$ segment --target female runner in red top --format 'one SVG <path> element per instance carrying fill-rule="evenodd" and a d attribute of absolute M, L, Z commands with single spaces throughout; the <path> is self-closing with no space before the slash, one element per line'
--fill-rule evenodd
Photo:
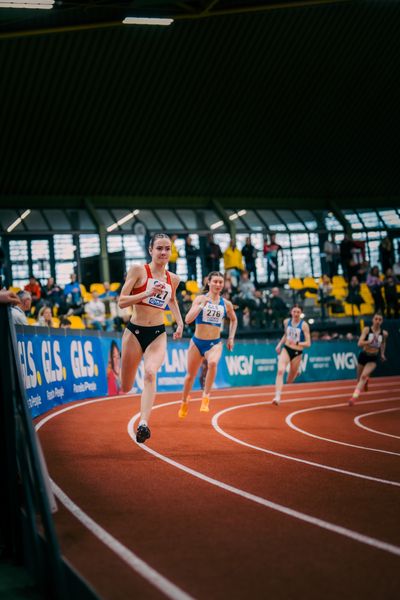
<path fill-rule="evenodd" d="M 166 269 L 171 253 L 171 241 L 168 235 L 160 233 L 154 235 L 150 242 L 149 251 L 152 261 L 147 265 L 133 265 L 130 269 L 120 295 L 119 304 L 120 308 L 133 307 L 133 315 L 123 335 L 122 348 L 121 388 L 124 393 L 129 392 L 133 386 L 137 370 L 142 358 L 144 359 L 144 382 L 141 400 L 141 413 L 139 425 L 136 434 L 136 441 L 143 444 L 151 435 L 148 425 L 149 418 L 156 394 L 156 381 L 157 373 L 163 362 L 165 357 L 167 338 L 165 330 L 163 311 L 169 307 L 177 323 L 177 327 L 172 339 L 178 339 L 182 337 L 183 323 L 176 297 L 176 290 L 179 283 L 179 277 L 175 274 L 169 273 Z"/>

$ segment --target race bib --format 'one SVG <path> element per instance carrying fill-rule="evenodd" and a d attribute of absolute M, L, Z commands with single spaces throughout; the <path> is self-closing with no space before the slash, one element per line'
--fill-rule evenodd
<path fill-rule="evenodd" d="M 147 297 L 142 300 L 142 304 L 148 305 L 160 309 L 165 309 L 171 299 L 172 293 L 172 286 L 165 282 L 161 282 L 164 286 L 164 290 L 158 293 L 158 294 Z M 146 291 L 149 291 L 153 288 L 155 284 L 159 283 L 159 280 L 151 278 L 147 279 Z"/>
<path fill-rule="evenodd" d="M 221 305 L 216 305 L 210 302 L 207 302 L 203 309 L 202 314 L 202 321 L 207 324 L 222 325 L 224 317 L 224 307 Z"/>

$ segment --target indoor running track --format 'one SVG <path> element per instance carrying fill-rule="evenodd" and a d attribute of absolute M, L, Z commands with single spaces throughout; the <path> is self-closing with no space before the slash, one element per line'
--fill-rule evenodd
<path fill-rule="evenodd" d="M 35 420 L 59 504 L 55 520 L 63 553 L 104 600 L 136 598 L 219 599 L 263 598 L 280 599 L 396 599 L 400 597 L 400 376 L 372 379 L 369 390 L 353 408 L 346 405 L 355 384 L 350 380 L 285 386 L 280 407 L 272 406 L 273 386 L 215 390 L 210 413 L 199 413 L 200 393 L 195 393 L 186 420 L 178 420 L 179 393 L 159 393 L 151 420 L 152 438 L 143 446 L 133 441 L 139 410 L 139 396 L 123 396 L 71 403 Z"/>

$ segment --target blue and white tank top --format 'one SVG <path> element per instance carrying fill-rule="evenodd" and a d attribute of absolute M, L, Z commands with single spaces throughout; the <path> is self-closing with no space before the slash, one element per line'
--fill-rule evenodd
<path fill-rule="evenodd" d="M 302 329 L 303 319 L 295 326 L 292 325 L 292 321 L 293 320 L 289 319 L 286 330 L 286 340 L 296 344 L 300 342 L 304 342 L 305 338 L 304 333 Z"/>
<path fill-rule="evenodd" d="M 195 320 L 195 323 L 198 324 L 213 325 L 211 326 L 221 327 L 226 316 L 226 307 L 224 299 L 220 298 L 219 304 L 215 304 L 209 299 Z"/>

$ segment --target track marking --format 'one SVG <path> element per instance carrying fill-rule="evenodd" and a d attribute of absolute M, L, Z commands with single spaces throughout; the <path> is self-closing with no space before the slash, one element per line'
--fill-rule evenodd
<path fill-rule="evenodd" d="M 140 417 L 140 413 L 136 413 L 128 423 L 128 432 L 135 444 L 145 451 L 170 465 L 214 486 L 268 508 L 282 513 L 302 521 L 348 538 L 353 540 L 400 557 L 400 547 L 334 524 L 290 508 L 255 495 L 220 481 L 188 467 L 159 453 L 148 446 L 144 444 L 138 444 L 135 439 L 134 426 L 135 421 Z M 179 403 L 181 401 L 161 404 L 153 408 L 159 408 Z"/>
<path fill-rule="evenodd" d="M 360 427 L 368 431 L 376 434 L 394 438 L 400 439 L 400 436 L 395 435 L 384 432 L 370 428 L 360 423 L 360 421 L 366 417 L 379 414 L 396 411 L 400 410 L 400 408 L 393 408 L 389 409 L 367 413 L 360 415 L 354 419 L 355 424 Z"/>
<path fill-rule="evenodd" d="M 115 554 L 130 567 L 167 597 L 173 600 L 194 600 L 193 597 L 182 590 L 154 569 L 133 552 L 121 543 L 96 522 L 67 496 L 55 482 L 50 477 L 50 482 L 54 493 L 62 504 L 95 536 Z M 54 417 L 71 410 L 90 404 L 112 400 L 113 398 L 103 398 L 87 401 L 67 407 L 49 415 L 37 423 L 35 429 L 38 430 L 46 423 Z"/>
<path fill-rule="evenodd" d="M 383 484 L 400 487 L 400 482 L 378 478 L 358 473 L 337 468 L 300 458 L 287 455 L 251 444 L 231 435 L 226 432 L 219 426 L 218 421 L 219 417 L 228 412 L 235 410 L 252 406 L 266 405 L 265 401 L 258 403 L 245 404 L 228 408 L 221 411 L 214 415 L 211 422 L 214 428 L 218 433 L 234 442 L 261 452 L 296 462 L 319 468 L 362 479 L 364 479 Z M 343 406 L 343 404 L 338 404 L 337 406 Z"/>
<path fill-rule="evenodd" d="M 311 433 L 297 426 L 293 422 L 293 418 L 298 415 L 303 413 L 337 407 L 340 406 L 347 406 L 347 404 L 335 404 L 331 405 L 325 405 L 303 409 L 290 413 L 285 420 L 288 426 L 294 430 L 310 437 L 331 443 L 369 451 L 391 455 L 400 456 L 400 453 L 374 448 L 358 445 L 331 439 Z M 400 400 L 400 396 L 395 398 L 390 398 L 382 400 L 372 400 L 357 402 L 357 405 L 366 404 L 375 404 L 383 402 L 388 402 Z"/>

